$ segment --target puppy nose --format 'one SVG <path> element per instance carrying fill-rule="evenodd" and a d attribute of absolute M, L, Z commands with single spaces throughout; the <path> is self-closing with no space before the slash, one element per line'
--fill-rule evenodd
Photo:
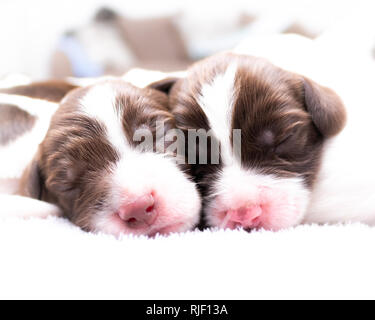
<path fill-rule="evenodd" d="M 147 227 L 153 224 L 157 216 L 155 208 L 155 200 L 152 194 L 142 196 L 131 202 L 124 205 L 119 209 L 118 214 L 121 219 L 126 223 L 127 227 L 134 229 L 142 228 Z"/>
<path fill-rule="evenodd" d="M 250 228 L 258 226 L 258 218 L 262 215 L 262 210 L 261 206 L 257 205 L 252 205 L 254 206 L 243 207 L 233 210 L 227 211 L 226 216 L 224 220 L 223 227 L 227 227 L 233 229 L 241 225 L 243 228 Z"/>

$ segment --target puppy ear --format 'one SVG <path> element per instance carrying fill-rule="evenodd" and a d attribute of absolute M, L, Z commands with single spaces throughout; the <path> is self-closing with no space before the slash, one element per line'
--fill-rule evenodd
<path fill-rule="evenodd" d="M 166 78 L 152 83 L 147 87 L 152 88 L 165 93 L 168 95 L 170 91 L 173 86 L 179 79 L 180 78 L 170 77 L 171 78 Z"/>
<path fill-rule="evenodd" d="M 26 85 L 22 85 L 9 88 L 0 89 L 1 93 L 11 94 L 45 100 L 58 103 L 71 91 L 79 87 L 74 84 L 67 81 L 57 80 L 52 80 L 50 81 L 36 82 Z"/>
<path fill-rule="evenodd" d="M 24 171 L 21 178 L 19 191 L 18 194 L 24 196 L 40 200 L 42 199 L 42 193 L 44 182 L 42 178 L 41 172 L 39 164 L 39 158 L 37 154 L 31 162 Z"/>
<path fill-rule="evenodd" d="M 307 111 L 311 114 L 312 120 L 315 125 L 324 137 L 331 137 L 339 133 L 344 128 L 346 121 L 346 111 L 343 103 L 337 94 L 331 89 L 321 86 L 309 79 L 304 78 L 303 82 L 304 88 L 304 92 L 305 104 Z"/>

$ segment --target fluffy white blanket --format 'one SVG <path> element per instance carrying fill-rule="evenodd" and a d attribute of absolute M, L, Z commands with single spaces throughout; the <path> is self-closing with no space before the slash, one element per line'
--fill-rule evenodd
<path fill-rule="evenodd" d="M 143 237 L 124 237 L 118 240 L 111 236 L 85 233 L 65 220 L 58 218 L 22 220 L 18 219 L 0 219 L 0 298 L 63 298 L 146 299 L 226 299 L 293 298 L 375 298 L 375 256 L 373 252 L 375 241 L 375 229 L 367 226 L 358 224 L 334 226 L 303 226 L 275 233 L 263 231 L 248 233 L 240 230 L 192 232 L 151 239 Z"/>

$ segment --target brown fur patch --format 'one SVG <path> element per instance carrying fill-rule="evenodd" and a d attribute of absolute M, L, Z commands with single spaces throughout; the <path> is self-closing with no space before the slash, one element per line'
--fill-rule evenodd
<path fill-rule="evenodd" d="M 0 89 L 0 93 L 19 95 L 25 96 L 33 98 L 47 100 L 53 102 L 59 102 L 63 99 L 66 94 L 77 87 L 67 82 L 55 80 L 55 81 L 36 82 L 28 85 L 17 86 L 12 88 Z"/>
<path fill-rule="evenodd" d="M 236 96 L 232 116 L 232 129 L 241 129 L 242 142 L 241 149 L 241 163 L 244 168 L 256 168 L 261 172 L 283 177 L 291 177 L 296 176 L 304 178 L 306 185 L 311 186 L 318 167 L 323 139 L 322 134 L 316 129 L 311 116 L 305 108 L 303 82 L 301 77 L 254 58 L 240 57 L 239 66 L 235 81 Z M 272 140 L 265 141 L 265 132 L 272 135 Z"/>

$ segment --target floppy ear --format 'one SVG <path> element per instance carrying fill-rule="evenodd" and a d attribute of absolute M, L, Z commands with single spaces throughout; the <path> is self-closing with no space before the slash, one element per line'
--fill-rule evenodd
<path fill-rule="evenodd" d="M 173 86 L 180 78 L 170 77 L 171 78 L 166 78 L 150 84 L 150 85 L 147 86 L 150 88 L 152 88 L 165 93 L 168 95 L 170 91 Z"/>
<path fill-rule="evenodd" d="M 21 178 L 19 191 L 18 194 L 24 196 L 40 200 L 42 199 L 43 181 L 40 170 L 38 152 L 31 162 L 24 171 Z"/>
<path fill-rule="evenodd" d="M 20 185 L 17 195 L 0 195 L 0 197 L 5 209 L 0 213 L 3 215 L 8 215 L 14 217 L 27 218 L 31 217 L 46 218 L 50 216 L 55 216 L 59 217 L 63 215 L 62 210 L 56 205 L 42 200 L 44 184 L 39 165 L 38 156 L 38 152 L 37 154 L 25 170 L 21 178 Z"/>
<path fill-rule="evenodd" d="M 304 86 L 304 92 L 305 104 L 307 111 L 311 114 L 312 120 L 315 125 L 324 137 L 331 137 L 339 133 L 344 128 L 346 121 L 346 111 L 343 103 L 337 94 L 331 89 L 321 86 L 309 79 L 304 78 L 303 82 Z"/>

